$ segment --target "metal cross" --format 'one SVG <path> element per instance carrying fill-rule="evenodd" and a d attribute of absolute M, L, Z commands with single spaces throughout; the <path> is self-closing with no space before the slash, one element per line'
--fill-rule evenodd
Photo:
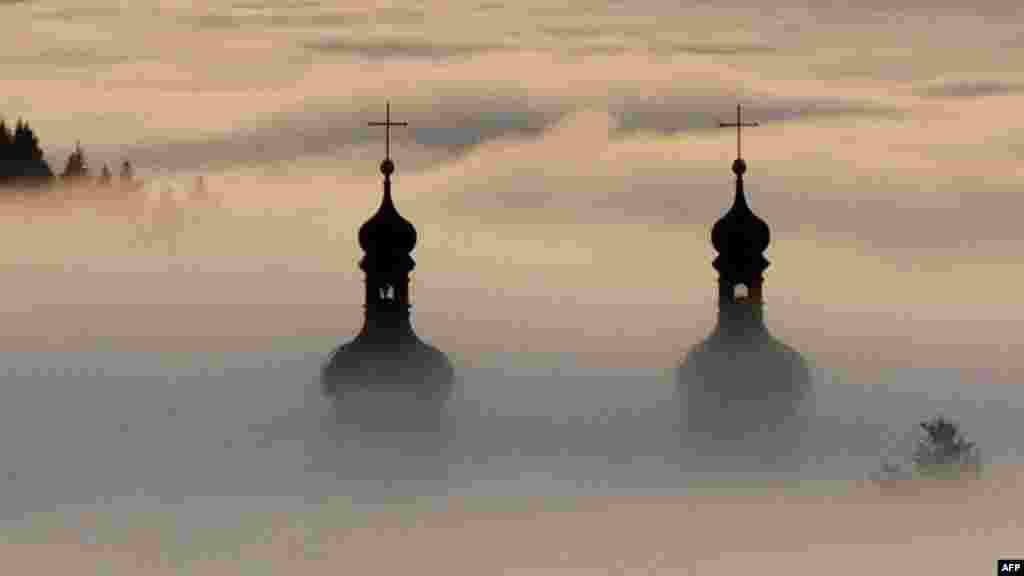
<path fill-rule="evenodd" d="M 387 101 L 386 108 L 386 119 L 384 122 L 374 121 L 368 123 L 369 126 L 384 126 L 386 129 L 386 158 L 390 158 L 390 126 L 408 126 L 408 122 L 390 122 L 390 103 Z"/>
<path fill-rule="evenodd" d="M 721 122 L 719 123 L 720 127 L 736 127 L 737 133 L 737 158 L 741 158 L 741 127 L 755 127 L 760 125 L 756 122 L 748 123 L 744 124 L 741 119 L 741 106 L 737 103 L 737 118 L 735 123 L 725 123 Z"/>

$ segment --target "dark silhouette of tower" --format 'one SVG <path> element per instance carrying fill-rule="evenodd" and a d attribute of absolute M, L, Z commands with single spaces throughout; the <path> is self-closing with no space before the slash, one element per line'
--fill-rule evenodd
<path fill-rule="evenodd" d="M 770 242 L 770 228 L 750 208 L 744 192 L 744 177 L 747 167 L 740 154 L 738 138 L 738 154 L 731 168 L 736 176 L 733 206 L 712 226 L 711 241 L 718 254 L 712 265 L 718 272 L 718 319 L 712 334 L 690 351 L 678 373 L 679 392 L 685 403 L 685 431 L 697 444 L 714 450 L 739 448 L 743 452 L 772 459 L 792 447 L 801 428 L 799 408 L 810 386 L 810 373 L 807 363 L 797 351 L 772 336 L 765 326 L 763 316 L 763 272 L 770 264 L 763 254 Z M 721 125 L 741 127 L 758 124 L 743 124 L 737 106 L 737 122 Z"/>
<path fill-rule="evenodd" d="M 743 175 L 746 170 L 746 162 L 738 157 L 733 164 L 733 171 L 736 175 L 736 189 L 732 207 L 713 226 L 711 235 L 712 243 L 718 254 L 712 265 L 719 273 L 718 283 L 719 329 L 723 338 L 730 341 L 741 341 L 765 330 L 763 320 L 763 272 L 770 264 L 762 254 L 770 243 L 770 229 L 764 221 L 751 211 L 747 203 L 743 188 Z"/>
<path fill-rule="evenodd" d="M 409 253 L 416 247 L 417 235 L 415 227 L 398 213 L 392 198 L 391 178 L 396 166 L 389 156 L 390 126 L 407 124 L 390 122 L 389 106 L 386 122 L 374 122 L 369 125 L 386 126 L 388 140 L 386 157 L 380 166 L 384 179 L 383 201 L 377 211 L 359 230 L 359 243 L 364 253 L 359 265 L 365 273 L 365 318 L 363 327 L 354 340 L 339 347 L 323 367 L 322 380 L 325 393 L 335 396 L 339 407 L 358 406 L 357 410 L 347 411 L 347 417 L 359 417 L 363 426 L 372 426 L 374 422 L 404 420 L 408 423 L 428 412 L 423 403 L 441 405 L 448 399 L 454 379 L 454 370 L 449 360 L 442 352 L 420 340 L 413 330 L 410 321 L 409 275 L 416 265 Z"/>

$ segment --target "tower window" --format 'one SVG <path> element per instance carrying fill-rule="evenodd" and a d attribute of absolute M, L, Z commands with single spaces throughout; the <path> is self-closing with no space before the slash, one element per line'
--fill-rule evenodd
<path fill-rule="evenodd" d="M 749 290 L 747 285 L 741 283 L 734 286 L 733 293 L 734 300 L 739 301 L 746 300 L 749 296 Z"/>

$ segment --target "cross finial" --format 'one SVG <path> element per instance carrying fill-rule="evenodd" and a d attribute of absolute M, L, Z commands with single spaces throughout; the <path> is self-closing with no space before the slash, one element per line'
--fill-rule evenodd
<path fill-rule="evenodd" d="M 736 123 L 726 123 L 720 122 L 720 127 L 731 127 L 735 126 L 737 131 L 737 159 L 741 159 L 741 127 L 755 127 L 760 125 L 756 122 L 748 123 L 743 123 L 741 117 L 741 106 L 737 103 L 736 112 Z"/>
<path fill-rule="evenodd" d="M 408 122 L 390 122 L 390 105 L 389 100 L 386 104 L 386 118 L 384 122 L 374 121 L 368 123 L 369 126 L 384 126 L 386 130 L 386 159 L 390 159 L 390 126 L 408 126 Z"/>

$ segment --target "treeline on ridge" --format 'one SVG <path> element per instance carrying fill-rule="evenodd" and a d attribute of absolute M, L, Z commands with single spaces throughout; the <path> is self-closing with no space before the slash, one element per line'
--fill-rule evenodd
<path fill-rule="evenodd" d="M 0 188 L 14 188 L 45 189 L 59 183 L 69 185 L 95 185 L 110 188 L 113 184 L 113 174 L 105 163 L 98 176 L 93 177 L 83 150 L 78 143 L 67 159 L 64 169 L 59 175 L 55 174 L 45 159 L 37 137 L 27 122 L 19 119 L 12 132 L 4 120 L 0 119 Z M 118 181 L 121 188 L 130 189 L 142 188 L 142 183 L 135 179 L 133 166 L 125 159 L 120 166 Z"/>

